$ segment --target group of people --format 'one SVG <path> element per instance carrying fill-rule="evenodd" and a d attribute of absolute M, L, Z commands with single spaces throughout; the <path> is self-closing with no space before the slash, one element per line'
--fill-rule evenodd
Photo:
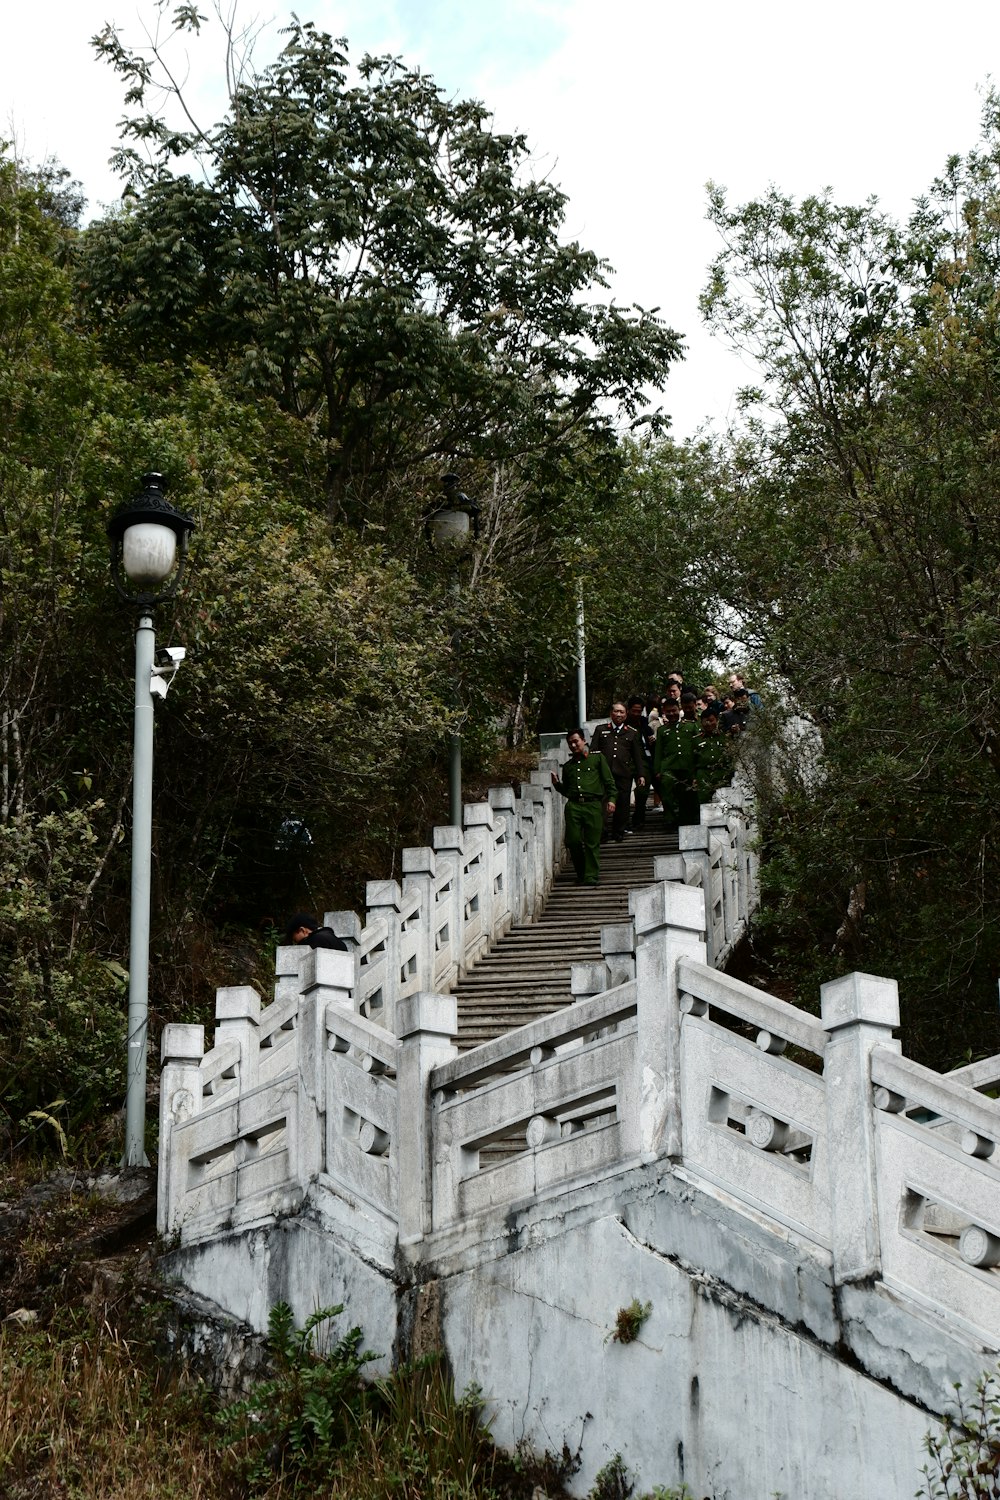
<path fill-rule="evenodd" d="M 731 673 L 728 690 L 720 693 L 713 683 L 699 693 L 685 687 L 681 673 L 670 673 L 663 696 L 614 701 L 609 721 L 598 725 L 588 743 L 583 727 L 572 728 L 566 737 L 571 759 L 551 778 L 555 787 L 567 800 L 565 839 L 580 885 L 598 884 L 601 843 L 608 838 L 621 843 L 628 834 L 645 826 L 648 798 L 661 807 L 667 829 L 700 821 L 700 804 L 710 801 L 716 790 L 730 780 L 737 738 L 745 732 L 761 698 L 749 690 L 741 674 Z"/>

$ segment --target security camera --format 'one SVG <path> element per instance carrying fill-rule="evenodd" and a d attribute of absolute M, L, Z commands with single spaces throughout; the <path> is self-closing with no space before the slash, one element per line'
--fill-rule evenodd
<path fill-rule="evenodd" d="M 181 663 L 186 658 L 186 647 L 164 647 L 157 650 L 157 663 L 151 668 L 150 692 L 161 699 L 166 697 L 169 687 Z"/>

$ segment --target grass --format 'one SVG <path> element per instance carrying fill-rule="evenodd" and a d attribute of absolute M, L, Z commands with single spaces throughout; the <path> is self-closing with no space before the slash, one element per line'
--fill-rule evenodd
<path fill-rule="evenodd" d="M 6 1235 L 0 1245 L 0 1495 L 5 1500 L 290 1500 L 530 1500 L 538 1494 L 560 1500 L 580 1458 L 564 1444 L 561 1453 L 506 1452 L 493 1445 L 480 1391 L 456 1392 L 443 1359 L 433 1357 L 369 1383 L 360 1335 L 338 1308 L 319 1310 L 298 1330 L 286 1306 L 273 1309 L 269 1334 L 270 1370 L 242 1400 L 223 1406 L 209 1388 L 164 1358 L 162 1334 L 169 1310 L 152 1278 L 151 1245 L 134 1244 L 132 1210 L 103 1198 L 69 1173 L 38 1185 L 9 1179 L 0 1195 L 7 1213 Z M 621 1460 L 617 1471 L 600 1477 L 593 1500 L 633 1493 Z M 655 1500 L 674 1500 L 670 1492 L 657 1491 Z M 130 1243 L 116 1241 L 116 1226 Z"/>
<path fill-rule="evenodd" d="M 528 1500 L 540 1483 L 553 1500 L 574 1464 L 573 1456 L 508 1455 L 493 1447 L 477 1392 L 457 1396 L 441 1362 L 433 1359 L 366 1386 L 351 1372 L 335 1396 L 323 1400 L 293 1437 L 297 1379 L 280 1372 L 254 1410 L 253 1397 L 226 1411 L 197 1381 L 162 1378 L 154 1345 L 142 1338 L 130 1339 L 78 1311 L 45 1329 L 6 1326 L 0 1333 L 0 1493 L 7 1500 L 213 1500 L 321 1500 Z M 279 1420 L 261 1421 L 265 1402 Z M 336 1408 L 332 1436 L 325 1418 Z M 324 1359 L 309 1355 L 314 1368 Z"/>

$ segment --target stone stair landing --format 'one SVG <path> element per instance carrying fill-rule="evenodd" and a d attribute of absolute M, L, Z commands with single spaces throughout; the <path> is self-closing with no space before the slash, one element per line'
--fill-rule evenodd
<path fill-rule="evenodd" d="M 573 963 L 601 960 L 600 929 L 604 924 L 628 921 L 628 892 L 634 887 L 652 883 L 654 857 L 677 850 L 677 834 L 666 830 L 661 813 L 649 813 L 645 829 L 625 838 L 621 845 L 611 842 L 602 846 L 600 884 L 596 887 L 578 886 L 569 862 L 556 877 L 541 916 L 531 925 L 517 925 L 451 989 L 458 1003 L 458 1047 L 462 1050 L 470 1049 L 571 1003 L 570 972 Z"/>

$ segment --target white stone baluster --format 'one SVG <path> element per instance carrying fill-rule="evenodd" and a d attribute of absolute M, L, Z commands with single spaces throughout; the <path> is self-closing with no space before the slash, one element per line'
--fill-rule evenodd
<path fill-rule="evenodd" d="M 602 924 L 600 931 L 600 942 L 602 954 L 608 970 L 608 987 L 613 988 L 635 978 L 635 960 L 636 942 L 634 924 L 630 921 L 625 923 Z"/>
<path fill-rule="evenodd" d="M 433 849 L 427 846 L 402 849 L 403 894 L 415 893 L 419 896 L 420 930 L 418 953 L 418 969 L 421 988 L 432 989 L 434 984 L 435 938 L 435 907 L 434 884 L 436 872 L 436 863 Z"/>
<path fill-rule="evenodd" d="M 255 1086 L 258 1080 L 259 1040 L 259 1027 L 262 998 L 252 986 L 220 987 L 216 993 L 216 1028 L 214 1040 L 216 1047 L 234 1041 L 239 1044 L 240 1058 L 237 1090 L 241 1093 Z"/>
<path fill-rule="evenodd" d="M 434 1149 L 428 1079 L 433 1069 L 458 1054 L 453 1038 L 457 1035 L 457 1001 L 449 996 L 421 992 L 402 1000 L 397 1008 L 396 1033 L 401 1046 L 397 1071 L 398 1131 L 399 1232 L 401 1243 L 415 1243 L 431 1230 Z"/>
<path fill-rule="evenodd" d="M 638 1034 L 636 1088 L 638 1092 L 638 1140 L 633 1146 L 648 1161 L 664 1155 L 674 1159 L 681 1157 L 682 1143 L 679 1064 L 680 1034 L 677 976 L 678 960 L 683 957 L 706 963 L 704 893 L 697 887 L 666 882 L 629 893 L 629 902 L 636 935 L 637 1024 Z"/>
<path fill-rule="evenodd" d="M 892 1028 L 900 1025 L 897 981 L 854 972 L 821 986 L 821 1019 L 830 1037 L 824 1061 L 834 1276 L 837 1283 L 874 1276 L 880 1269 L 874 1118 L 870 1078 L 872 1051 L 883 1046 L 899 1052 L 899 1044 L 892 1039 Z"/>
<path fill-rule="evenodd" d="M 366 882 L 366 924 L 381 918 L 386 922 L 386 949 L 385 980 L 383 985 L 381 1013 L 378 1017 L 379 1022 L 391 1031 L 394 1025 L 394 1014 L 400 991 L 400 910 L 402 893 L 397 882 L 392 880 L 380 880 Z"/>
<path fill-rule="evenodd" d="M 450 898 L 449 939 L 452 958 L 452 967 L 448 984 L 453 983 L 464 968 L 465 934 L 464 851 L 464 836 L 462 830 L 448 825 L 434 827 L 433 843 L 438 869 L 444 864 L 451 871 Z"/>
<path fill-rule="evenodd" d="M 512 922 L 519 920 L 518 908 L 520 847 L 517 834 L 516 799 L 512 786 L 490 788 L 488 800 L 496 821 L 501 825 L 503 832 L 502 859 L 498 859 L 498 872 L 502 874 L 503 886 L 503 931 L 508 930 Z"/>
<path fill-rule="evenodd" d="M 295 1161 L 292 1165 L 293 1174 L 304 1192 L 325 1167 L 326 1115 L 331 1102 L 326 1098 L 327 1078 L 325 1065 L 327 1008 L 333 1004 L 353 1014 L 354 959 L 352 954 L 338 950 L 319 948 L 307 951 L 302 973 L 302 992 L 298 1015 L 298 1122 Z"/>
<path fill-rule="evenodd" d="M 203 1025 L 172 1023 L 164 1027 L 161 1042 L 161 1066 L 159 1128 L 157 1230 L 163 1236 L 173 1233 L 183 1221 L 183 1201 L 187 1172 L 187 1154 L 174 1143 L 174 1128 L 198 1113 L 202 1106 L 202 1084 L 200 1066 L 205 1050 Z"/>

